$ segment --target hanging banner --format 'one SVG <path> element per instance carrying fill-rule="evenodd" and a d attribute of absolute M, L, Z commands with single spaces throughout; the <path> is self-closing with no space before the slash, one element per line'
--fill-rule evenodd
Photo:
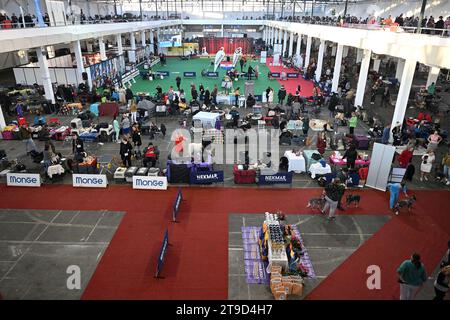
<path fill-rule="evenodd" d="M 190 180 L 192 184 L 202 184 L 217 183 L 224 182 L 224 172 L 222 171 L 210 171 L 208 172 L 192 172 L 191 175 L 191 180 Z"/>

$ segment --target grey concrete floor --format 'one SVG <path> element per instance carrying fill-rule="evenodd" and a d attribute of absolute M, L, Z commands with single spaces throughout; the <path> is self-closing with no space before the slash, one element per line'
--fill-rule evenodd
<path fill-rule="evenodd" d="M 3 299 L 12 300 L 24 299 L 33 300 L 53 300 L 80 299 L 82 294 L 121 221 L 123 214 L 115 212 L 63 211 L 27 210 L 15 210 L 1 209 L 0 214 L 0 293 Z M 70 276 L 67 272 L 69 266 L 78 266 L 80 270 L 81 289 L 68 290 L 67 281 Z"/>
<path fill-rule="evenodd" d="M 302 299 L 310 292 L 369 238 L 385 224 L 391 218 L 387 216 L 359 215 L 339 215 L 335 222 L 329 222 L 320 214 L 308 214 L 304 215 L 287 215 L 286 224 L 293 224 L 297 226 L 303 239 L 305 248 L 308 252 L 316 275 L 316 279 L 305 279 L 303 297 L 291 296 L 288 299 L 297 300 Z M 247 284 L 244 266 L 243 246 L 241 228 L 243 226 L 262 226 L 264 219 L 264 214 L 229 214 L 229 236 L 228 267 L 229 273 L 228 298 L 234 300 L 252 300 L 256 299 L 273 300 L 273 296 L 268 285 L 260 284 Z"/>

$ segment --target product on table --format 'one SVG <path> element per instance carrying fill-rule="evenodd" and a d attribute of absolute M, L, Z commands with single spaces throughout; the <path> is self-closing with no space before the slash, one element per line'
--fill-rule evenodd
<path fill-rule="evenodd" d="M 128 168 L 122 167 L 118 167 L 115 172 L 114 175 L 114 179 L 118 181 L 124 181 L 125 179 L 125 173 L 127 169 Z"/>
<path fill-rule="evenodd" d="M 138 176 L 147 176 L 149 169 L 146 167 L 142 167 L 138 169 L 135 175 Z"/>

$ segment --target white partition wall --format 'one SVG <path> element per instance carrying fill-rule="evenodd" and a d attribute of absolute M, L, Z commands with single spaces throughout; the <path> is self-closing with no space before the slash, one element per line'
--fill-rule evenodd
<path fill-rule="evenodd" d="M 393 158 L 395 154 L 395 147 L 390 145 L 386 145 L 378 143 L 374 143 L 372 155 L 366 185 L 369 187 L 383 191 L 386 191 L 386 187 L 388 182 L 392 164 Z"/>

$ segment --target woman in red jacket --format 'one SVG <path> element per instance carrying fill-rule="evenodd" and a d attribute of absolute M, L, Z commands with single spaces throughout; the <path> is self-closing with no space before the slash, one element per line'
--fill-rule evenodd
<path fill-rule="evenodd" d="M 413 156 L 413 150 L 415 150 L 411 147 L 407 147 L 406 149 L 402 151 L 403 152 L 399 155 L 398 159 L 400 167 L 405 168 L 406 168 L 411 161 Z"/>

